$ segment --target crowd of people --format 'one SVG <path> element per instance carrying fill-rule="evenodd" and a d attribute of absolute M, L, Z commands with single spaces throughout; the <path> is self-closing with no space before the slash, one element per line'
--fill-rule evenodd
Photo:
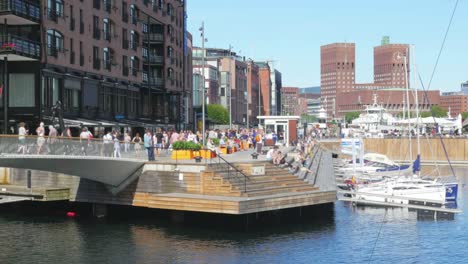
<path fill-rule="evenodd" d="M 19 123 L 18 134 L 18 153 L 27 154 L 51 154 L 96 155 L 119 158 L 124 157 L 143 157 L 145 151 L 150 161 L 158 157 L 170 154 L 172 150 L 172 144 L 178 141 L 189 141 L 200 144 L 205 138 L 205 148 L 220 153 L 222 148 L 226 149 L 226 153 L 231 153 L 235 151 L 242 151 L 253 150 L 260 155 L 266 155 L 266 159 L 272 161 L 275 165 L 284 162 L 284 154 L 279 147 L 285 145 L 284 134 L 271 131 L 266 132 L 262 129 L 207 129 L 203 135 L 200 131 L 194 132 L 187 130 L 177 131 L 173 129 L 147 129 L 141 136 L 139 132 L 112 130 L 93 130 L 94 134 L 86 127 L 81 128 L 80 132 L 74 131 L 72 136 L 71 128 L 67 128 L 60 133 L 52 126 L 45 127 L 42 121 L 32 134 L 23 123 Z M 308 145 L 304 143 L 313 139 L 314 135 L 310 133 L 309 138 L 288 143 L 296 146 L 304 152 Z M 264 150 L 265 145 L 270 147 L 268 151 Z M 29 133 L 36 137 L 28 137 Z"/>

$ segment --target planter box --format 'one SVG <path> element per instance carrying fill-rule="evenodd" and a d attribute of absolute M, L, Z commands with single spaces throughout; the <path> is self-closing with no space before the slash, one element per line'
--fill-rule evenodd
<path fill-rule="evenodd" d="M 173 150 L 172 154 L 171 159 L 175 159 L 182 160 L 180 159 L 189 160 L 194 158 L 194 154 L 192 150 Z"/>
<path fill-rule="evenodd" d="M 200 150 L 199 153 L 200 156 L 206 159 L 211 158 L 209 159 L 216 157 L 216 154 L 215 153 L 208 150 Z"/>

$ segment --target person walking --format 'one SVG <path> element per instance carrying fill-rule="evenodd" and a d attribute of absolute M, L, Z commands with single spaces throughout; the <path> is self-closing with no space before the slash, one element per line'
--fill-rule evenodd
<path fill-rule="evenodd" d="M 113 157 L 117 158 L 121 158 L 121 150 L 120 141 L 121 135 L 120 137 L 119 133 L 116 133 L 113 140 L 114 142 L 114 146 Z"/>
<path fill-rule="evenodd" d="M 134 143 L 134 149 L 136 157 L 139 157 L 141 149 L 141 142 L 142 140 L 139 133 L 136 133 L 135 137 L 132 140 L 133 145 Z"/>
<path fill-rule="evenodd" d="M 25 127 L 25 123 L 24 122 L 20 122 L 19 125 L 18 136 L 19 144 L 18 153 L 22 154 L 26 154 L 27 150 L 26 139 L 27 131 Z"/>
<path fill-rule="evenodd" d="M 131 138 L 130 134 L 128 131 L 124 133 L 124 152 L 128 152 L 130 150 L 130 146 Z"/>
<path fill-rule="evenodd" d="M 83 127 L 79 137 L 80 137 L 81 153 L 82 155 L 86 156 L 87 154 L 88 146 L 90 138 L 90 133 L 86 127 Z"/>
<path fill-rule="evenodd" d="M 50 154 L 55 155 L 56 153 L 56 148 L 57 138 L 58 134 L 56 129 L 51 125 L 49 125 L 49 133 L 47 142 L 50 150 Z"/>
<path fill-rule="evenodd" d="M 146 130 L 146 132 L 144 136 L 144 146 L 147 150 L 148 155 L 148 159 L 149 161 L 153 161 L 154 160 L 153 145 L 151 132 L 148 130 Z"/>
<path fill-rule="evenodd" d="M 255 138 L 256 144 L 256 149 L 257 147 L 256 151 L 258 154 L 262 154 L 263 140 L 263 136 L 261 131 L 259 131 L 256 136 Z"/>
<path fill-rule="evenodd" d="M 45 134 L 44 123 L 42 122 L 40 122 L 40 124 L 38 128 L 36 129 L 37 137 L 38 135 L 37 142 L 37 154 L 40 154 L 42 150 L 42 148 L 45 142 L 45 137 L 44 139 Z"/>
<path fill-rule="evenodd" d="M 106 135 L 103 136 L 103 143 L 104 155 L 108 157 L 111 157 L 112 155 L 112 147 L 113 139 L 111 133 L 111 131 L 108 131 Z"/>

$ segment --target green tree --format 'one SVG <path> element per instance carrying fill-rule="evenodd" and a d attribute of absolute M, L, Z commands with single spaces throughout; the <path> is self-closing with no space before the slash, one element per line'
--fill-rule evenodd
<path fill-rule="evenodd" d="M 463 112 L 464 113 L 461 113 L 463 121 L 464 120 L 468 118 L 468 112 Z"/>
<path fill-rule="evenodd" d="M 207 107 L 207 113 L 208 117 L 213 123 L 220 124 L 228 124 L 229 122 L 229 114 L 226 108 L 219 104 L 208 104 Z"/>
<path fill-rule="evenodd" d="M 352 121 L 353 120 L 359 117 L 360 113 L 361 112 L 347 112 L 345 115 L 345 119 L 347 123 L 351 123 Z"/>
<path fill-rule="evenodd" d="M 446 117 L 448 112 L 447 109 L 445 109 L 437 105 L 435 105 L 431 107 L 432 112 L 430 111 L 426 111 L 421 113 L 421 117 L 431 117 L 433 112 L 435 117 Z"/>
<path fill-rule="evenodd" d="M 304 123 L 312 123 L 317 121 L 317 118 L 314 116 L 307 114 L 301 114 L 301 122 Z"/>

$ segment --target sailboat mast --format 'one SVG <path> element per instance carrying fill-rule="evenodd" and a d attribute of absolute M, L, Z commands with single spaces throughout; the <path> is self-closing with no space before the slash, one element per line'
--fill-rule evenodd
<path fill-rule="evenodd" d="M 408 75 L 407 64 L 407 54 L 404 54 L 403 58 L 404 60 L 405 79 L 406 93 L 406 99 L 408 107 L 407 112 L 408 110 L 408 130 L 409 146 L 409 150 L 410 160 L 413 160 L 412 149 L 411 129 L 411 125 L 410 120 L 411 119 L 410 110 L 409 89 Z"/>
<path fill-rule="evenodd" d="M 418 92 L 416 78 L 416 74 L 415 74 L 417 71 L 415 57 L 415 46 L 411 44 L 412 49 L 410 55 L 412 59 L 413 67 L 415 73 L 413 73 L 413 79 L 415 103 L 416 117 L 416 127 L 417 147 L 417 159 L 420 159 L 421 150 L 420 141 L 420 126 L 419 122 L 420 120 L 419 109 Z M 420 177 L 420 170 L 418 170 L 418 174 Z"/>

